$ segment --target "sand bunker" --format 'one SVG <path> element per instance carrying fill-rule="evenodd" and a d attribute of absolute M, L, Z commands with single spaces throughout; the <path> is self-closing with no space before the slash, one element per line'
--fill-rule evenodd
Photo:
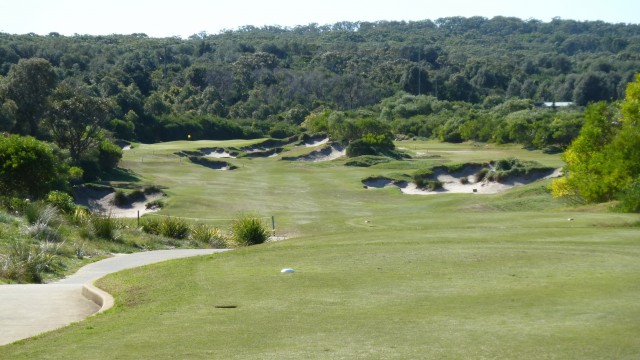
<path fill-rule="evenodd" d="M 275 157 L 279 155 L 285 149 L 281 148 L 273 148 L 265 150 L 259 149 L 249 149 L 244 156 L 244 157 L 251 158 L 264 158 Z"/>
<path fill-rule="evenodd" d="M 329 161 L 337 159 L 346 155 L 346 149 L 340 145 L 336 143 L 329 145 L 324 147 L 320 149 L 315 150 L 308 154 L 296 157 L 291 157 L 283 158 L 283 160 L 298 161 L 320 162 Z"/>
<path fill-rule="evenodd" d="M 203 156 L 207 157 L 220 158 L 236 158 L 236 155 L 233 154 L 222 148 L 214 148 L 212 149 L 201 149 Z"/>
<path fill-rule="evenodd" d="M 221 160 L 213 160 L 209 158 L 205 157 L 197 156 L 191 156 L 188 158 L 192 163 L 211 168 L 209 169 L 224 171 L 237 169 L 237 167 L 225 161 Z"/>
<path fill-rule="evenodd" d="M 525 176 L 517 176 L 500 182 L 484 180 L 477 182 L 475 178 L 475 173 L 476 167 L 471 166 L 453 174 L 446 174 L 441 170 L 437 170 L 434 175 L 437 180 L 442 184 L 442 188 L 437 190 L 432 190 L 419 188 L 415 183 L 411 182 L 395 180 L 383 177 L 379 177 L 366 179 L 362 182 L 365 188 L 377 189 L 393 187 L 399 188 L 403 194 L 418 195 L 432 195 L 449 193 L 490 194 L 500 193 L 516 186 L 525 185 L 542 179 L 558 177 L 562 175 L 562 169 L 557 169 L 547 172 L 538 172 Z"/>
<path fill-rule="evenodd" d="M 114 205 L 115 192 L 111 189 L 96 189 L 81 187 L 75 190 L 75 202 L 79 205 L 87 206 L 91 212 L 116 218 L 133 218 L 149 213 L 154 212 L 159 210 L 159 208 L 147 208 L 147 203 L 164 198 L 164 194 L 160 192 L 145 195 L 145 199 L 122 206 L 118 206 Z"/>

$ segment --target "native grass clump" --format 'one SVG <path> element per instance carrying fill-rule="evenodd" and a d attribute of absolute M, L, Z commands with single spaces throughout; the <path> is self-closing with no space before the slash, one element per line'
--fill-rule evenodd
<path fill-rule="evenodd" d="M 232 239 L 235 244 L 239 246 L 247 246 L 260 244 L 265 242 L 269 237 L 269 230 L 261 219 L 257 217 L 249 215 L 243 215 L 232 223 L 231 230 L 232 228 Z"/>

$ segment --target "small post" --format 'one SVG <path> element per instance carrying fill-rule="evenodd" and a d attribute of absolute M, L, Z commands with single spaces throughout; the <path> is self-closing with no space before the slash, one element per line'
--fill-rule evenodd
<path fill-rule="evenodd" d="M 140 224 L 140 210 L 137 210 L 137 225 L 139 228 Z"/>
<path fill-rule="evenodd" d="M 272 224 L 272 231 L 274 237 L 275 235 L 275 217 L 273 216 L 271 216 Z"/>

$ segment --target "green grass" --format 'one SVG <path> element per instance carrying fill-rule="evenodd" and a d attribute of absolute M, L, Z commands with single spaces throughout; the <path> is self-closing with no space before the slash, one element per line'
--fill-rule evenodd
<path fill-rule="evenodd" d="M 158 145 L 142 145 L 125 153 L 125 164 L 146 182 L 166 186 L 169 199 L 160 214 L 198 218 L 228 219 L 249 211 L 263 216 L 276 215 L 276 233 L 291 236 L 287 240 L 268 243 L 208 257 L 169 262 L 118 273 L 101 280 L 98 284 L 116 297 L 116 308 L 63 329 L 1 348 L 0 358 L 100 358 L 107 353 L 110 358 L 295 359 L 422 359 L 437 358 L 466 359 L 636 359 L 640 353 L 640 286 L 640 231 L 638 215 L 604 212 L 601 207 L 570 208 L 551 198 L 543 181 L 495 195 L 450 194 L 433 196 L 408 196 L 395 189 L 363 190 L 361 178 L 404 173 L 406 165 L 367 168 L 345 167 L 343 161 L 316 164 L 265 159 L 237 159 L 239 168 L 232 172 L 218 172 L 166 155 L 177 148 L 177 143 Z M 494 160 L 513 157 L 537 161 L 548 166 L 561 166 L 558 156 L 532 153 L 513 147 L 490 147 L 462 144 L 465 153 L 441 153 L 441 163 Z M 180 142 L 183 151 L 193 147 L 233 146 L 225 142 Z M 432 142 L 414 142 L 423 149 L 443 149 L 451 152 L 456 148 Z M 228 225 L 228 220 L 209 220 L 210 225 Z M 297 270 L 292 274 L 279 273 L 285 266 Z M 412 160 L 421 167 L 432 159 Z"/>

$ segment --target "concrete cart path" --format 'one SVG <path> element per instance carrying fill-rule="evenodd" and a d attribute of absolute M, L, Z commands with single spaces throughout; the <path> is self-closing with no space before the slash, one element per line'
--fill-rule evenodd
<path fill-rule="evenodd" d="M 116 272 L 121 270 L 179 258 L 211 254 L 226 250 L 216 249 L 179 249 L 177 250 L 163 250 L 143 252 L 131 254 L 122 254 L 87 265 L 74 274 L 55 283 L 48 284 L 0 285 L 0 346 L 45 332 L 56 329 L 81 320 L 99 311 L 100 306 L 83 295 L 83 287 L 108 274 Z"/>

